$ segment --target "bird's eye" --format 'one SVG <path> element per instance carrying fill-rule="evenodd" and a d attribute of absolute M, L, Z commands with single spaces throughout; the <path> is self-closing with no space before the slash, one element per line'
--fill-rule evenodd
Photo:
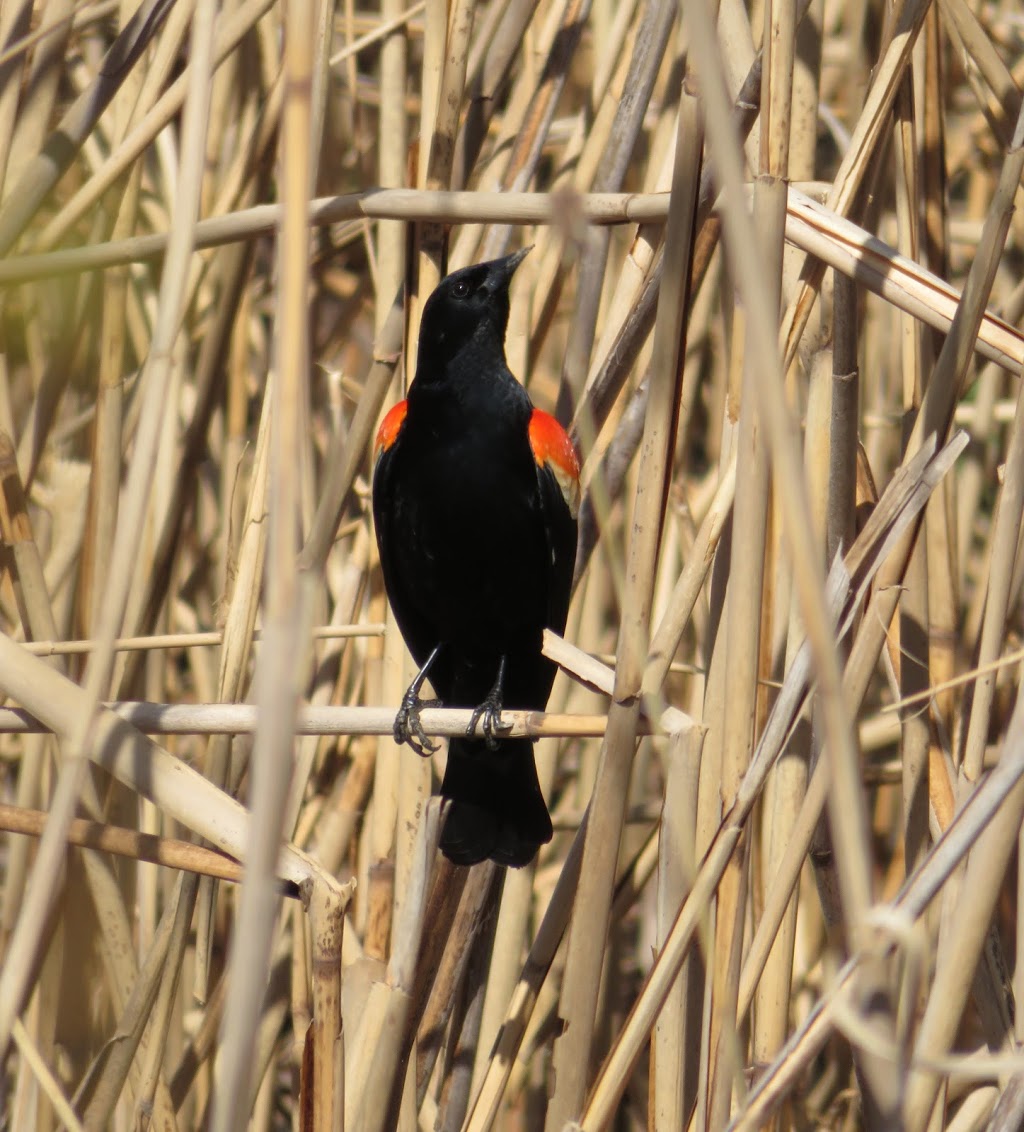
<path fill-rule="evenodd" d="M 451 293 L 453 297 L 461 299 L 467 297 L 470 292 L 470 286 L 466 281 L 462 280 L 455 283 L 452 288 Z"/>

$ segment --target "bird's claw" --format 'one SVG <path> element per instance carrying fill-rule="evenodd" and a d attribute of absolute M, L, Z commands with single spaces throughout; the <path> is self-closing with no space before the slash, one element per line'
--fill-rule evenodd
<path fill-rule="evenodd" d="M 473 712 L 466 733 L 468 737 L 473 737 L 478 723 L 482 720 L 482 728 L 484 739 L 489 750 L 496 750 L 499 744 L 499 737 L 512 730 L 512 724 L 501 721 L 502 702 L 501 697 L 493 692 Z"/>
<path fill-rule="evenodd" d="M 421 757 L 429 757 L 440 748 L 440 744 L 431 741 L 424 730 L 420 715 L 422 708 L 440 706 L 440 700 L 423 700 L 410 688 L 404 696 L 393 726 L 393 736 L 396 743 L 400 745 L 407 743 Z"/>

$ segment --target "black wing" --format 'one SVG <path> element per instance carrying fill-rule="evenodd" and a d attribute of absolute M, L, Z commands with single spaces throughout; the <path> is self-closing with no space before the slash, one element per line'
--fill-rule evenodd
<path fill-rule="evenodd" d="M 547 612 L 547 626 L 559 634 L 564 632 L 571 593 L 577 546 L 577 522 L 564 496 L 562 487 L 549 464 L 538 465 L 537 473 L 541 512 L 544 520 L 547 545 L 550 558 Z"/>
<path fill-rule="evenodd" d="M 378 445 L 372 483 L 372 507 L 375 531 L 386 593 L 403 637 L 418 667 L 422 667 L 439 641 L 436 629 L 422 615 L 406 591 L 399 559 L 406 549 L 403 534 L 403 515 L 396 486 L 396 468 L 399 462 L 400 441 L 396 436 L 388 446 Z M 447 658 L 442 654 L 431 668 L 431 682 L 442 697 L 451 680 Z"/>

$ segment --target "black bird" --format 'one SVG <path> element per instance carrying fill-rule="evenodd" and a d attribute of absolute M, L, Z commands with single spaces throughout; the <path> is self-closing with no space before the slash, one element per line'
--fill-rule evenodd
<path fill-rule="evenodd" d="M 503 347 L 509 312 L 509 283 L 526 250 L 504 258 L 464 268 L 446 277 L 428 299 L 422 313 L 416 374 L 406 399 L 388 412 L 377 435 L 373 489 L 373 511 L 385 587 L 402 633 L 420 671 L 406 694 L 395 722 L 395 737 L 427 756 L 433 749 L 419 722 L 420 690 L 427 675 L 443 705 L 475 708 L 473 727 L 481 720 L 485 739 L 452 738 L 441 793 L 451 800 L 439 846 L 455 864 L 470 865 L 487 859 L 517 867 L 527 864 L 553 833 L 538 781 L 530 739 L 501 737 L 501 708 L 540 710 L 546 706 L 556 669 L 541 653 L 543 628 L 564 631 L 575 561 L 579 468 L 572 442 L 554 418 L 536 408 L 508 368 Z"/>

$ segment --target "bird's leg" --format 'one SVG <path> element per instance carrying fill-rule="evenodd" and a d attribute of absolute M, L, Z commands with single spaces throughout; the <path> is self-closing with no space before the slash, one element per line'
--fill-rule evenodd
<path fill-rule="evenodd" d="M 474 709 L 466 734 L 472 738 L 478 722 L 483 718 L 482 728 L 488 748 L 494 751 L 498 746 L 498 736 L 511 730 L 511 724 L 502 723 L 501 716 L 503 701 L 503 687 L 506 669 L 506 658 L 503 654 L 500 660 L 497 678 L 494 685 L 483 702 Z"/>
<path fill-rule="evenodd" d="M 422 708 L 440 706 L 441 700 L 422 700 L 419 694 L 431 668 L 442 647 L 439 643 L 433 650 L 405 693 L 393 725 L 393 735 L 395 742 L 399 744 L 407 743 L 422 757 L 428 757 L 440 748 L 440 744 L 432 742 L 426 734 L 421 723 L 420 714 Z"/>

